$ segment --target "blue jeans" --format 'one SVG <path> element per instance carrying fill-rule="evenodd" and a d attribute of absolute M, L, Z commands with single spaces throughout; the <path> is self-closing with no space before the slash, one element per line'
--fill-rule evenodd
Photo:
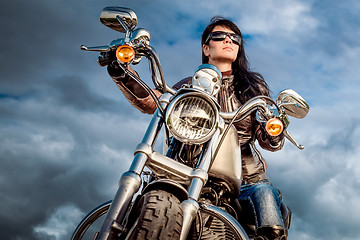
<path fill-rule="evenodd" d="M 241 186 L 239 197 L 240 202 L 246 202 L 250 205 L 247 208 L 254 217 L 255 224 L 257 228 L 263 226 L 271 226 L 276 225 L 284 227 L 284 223 L 282 217 L 280 209 L 281 203 L 281 198 L 280 194 L 278 190 L 272 186 L 268 180 L 263 180 L 258 182 Z"/>

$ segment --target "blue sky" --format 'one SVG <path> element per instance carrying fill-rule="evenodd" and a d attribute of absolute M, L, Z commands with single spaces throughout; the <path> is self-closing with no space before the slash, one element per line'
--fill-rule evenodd
<path fill-rule="evenodd" d="M 182 0 L 178 1 L 110 1 L 80 0 L 46 1 L 5 0 L 0 3 L 1 30 L 0 43 L 0 200 L 2 204 L 0 218 L 0 235 L 5 239 L 68 239 L 80 219 L 95 206 L 112 198 L 115 192 L 120 175 L 130 164 L 135 146 L 140 141 L 151 116 L 142 114 L 131 107 L 107 74 L 96 62 L 97 54 L 80 51 L 80 44 L 92 46 L 107 44 L 122 35 L 102 25 L 99 20 L 101 9 L 107 6 L 121 6 L 133 8 L 138 17 L 138 26 L 149 30 L 152 35 L 151 44 L 159 53 L 166 79 L 171 84 L 192 74 L 201 62 L 200 36 L 212 16 L 221 15 L 234 21 L 246 37 L 245 49 L 251 68 L 264 76 L 275 96 L 283 89 L 292 88 L 310 103 L 310 112 L 305 119 L 291 119 L 289 130 L 298 141 L 306 146 L 302 152 L 287 141 L 282 151 L 274 153 L 262 151 L 269 165 L 269 174 L 274 185 L 282 191 L 285 201 L 293 211 L 292 225 L 288 239 L 303 240 L 317 239 L 336 240 L 354 240 L 360 238 L 360 190 L 359 144 L 360 132 L 357 104 L 360 93 L 360 20 L 359 16 L 360 5 L 358 1 L 273 0 L 199 1 Z M 148 64 L 144 61 L 135 67 L 143 79 L 149 83 Z"/>

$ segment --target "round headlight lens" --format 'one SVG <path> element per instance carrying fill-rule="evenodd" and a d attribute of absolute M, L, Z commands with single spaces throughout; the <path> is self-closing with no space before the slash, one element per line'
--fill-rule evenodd
<path fill-rule="evenodd" d="M 185 95 L 180 96 L 172 102 L 169 106 L 166 117 L 167 121 L 167 126 L 170 132 L 180 141 L 190 143 L 196 143 L 200 144 L 208 140 L 216 130 L 218 124 L 218 120 L 217 109 L 207 100 L 201 97 L 192 95 Z"/>

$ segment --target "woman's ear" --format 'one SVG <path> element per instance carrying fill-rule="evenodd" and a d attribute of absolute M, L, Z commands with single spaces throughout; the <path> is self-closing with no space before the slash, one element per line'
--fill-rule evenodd
<path fill-rule="evenodd" d="M 209 55 L 209 45 L 203 44 L 202 49 L 205 56 L 208 57 Z"/>

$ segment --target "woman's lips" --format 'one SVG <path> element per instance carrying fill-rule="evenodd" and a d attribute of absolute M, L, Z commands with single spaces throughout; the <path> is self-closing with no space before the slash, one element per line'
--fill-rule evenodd
<path fill-rule="evenodd" d="M 223 50 L 229 50 L 233 51 L 234 50 L 230 47 L 224 47 Z"/>

